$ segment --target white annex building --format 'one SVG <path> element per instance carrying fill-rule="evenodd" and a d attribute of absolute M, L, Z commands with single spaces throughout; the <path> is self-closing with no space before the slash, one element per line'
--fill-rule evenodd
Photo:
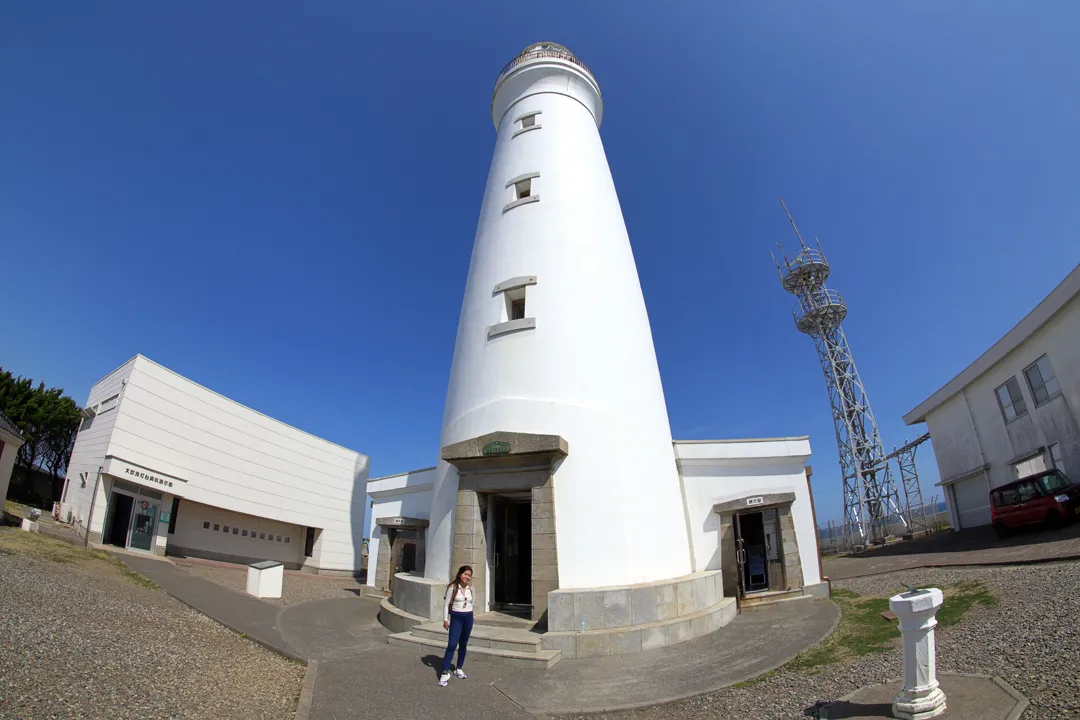
<path fill-rule="evenodd" d="M 156 554 L 187 555 L 234 562 L 277 560 L 290 568 L 322 573 L 354 573 L 361 568 L 368 457 L 298 430 L 226 398 L 138 355 L 96 383 L 90 392 L 69 465 L 60 511 L 88 540 Z"/>
<path fill-rule="evenodd" d="M 466 283 L 446 399 L 436 467 L 370 480 L 372 571 L 367 583 L 389 593 L 380 616 L 399 642 L 432 643 L 422 625 L 441 616 L 442 592 L 458 565 L 472 564 L 479 612 L 496 610 L 546 624 L 543 660 L 634 652 L 710 633 L 733 618 L 738 602 L 824 593 L 809 484 L 809 439 L 673 442 L 649 320 L 627 231 L 599 132 L 604 109 L 600 90 L 591 71 L 563 46 L 545 42 L 525 49 L 498 77 L 491 108 L 497 135 Z"/>
<path fill-rule="evenodd" d="M 990 524 L 990 490 L 1015 480 L 1049 468 L 1058 468 L 1074 479 L 1080 479 L 1080 266 L 1076 267 L 1045 299 L 1002 338 L 953 379 L 903 417 L 907 425 L 927 422 L 954 530 Z"/>

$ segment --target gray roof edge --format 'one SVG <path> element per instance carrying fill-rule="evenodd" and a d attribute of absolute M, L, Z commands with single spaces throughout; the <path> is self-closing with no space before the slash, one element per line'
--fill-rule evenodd
<path fill-rule="evenodd" d="M 1080 293 L 1080 263 L 1039 303 L 999 340 L 963 370 L 925 400 L 903 416 L 904 423 L 909 426 L 925 421 L 928 414 L 942 405 L 993 367 L 1043 326 Z"/>
<path fill-rule="evenodd" d="M 21 440 L 25 441 L 25 439 L 15 424 L 11 421 L 2 413 L 0 413 L 0 430 L 1 430 L 10 434 Z"/>

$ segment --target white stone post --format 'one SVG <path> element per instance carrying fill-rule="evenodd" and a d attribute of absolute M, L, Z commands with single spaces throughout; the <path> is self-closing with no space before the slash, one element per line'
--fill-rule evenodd
<path fill-rule="evenodd" d="M 940 589 L 928 588 L 899 594 L 890 598 L 890 608 L 898 618 L 902 636 L 904 660 L 904 674 L 903 685 L 892 706 L 893 716 L 905 720 L 922 720 L 940 715 L 946 710 L 945 696 L 936 678 L 935 639 L 936 613 L 943 603 L 943 594 Z"/>
<path fill-rule="evenodd" d="M 248 565 L 247 588 L 247 594 L 260 598 L 278 598 L 282 597 L 283 575 L 283 564 L 276 561 L 267 560 Z"/>

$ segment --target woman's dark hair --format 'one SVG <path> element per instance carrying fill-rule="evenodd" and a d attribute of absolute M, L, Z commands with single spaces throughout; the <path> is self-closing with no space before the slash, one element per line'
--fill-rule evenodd
<path fill-rule="evenodd" d="M 473 572 L 472 567 L 468 565 L 464 565 L 459 568 L 455 577 L 447 586 L 447 590 L 452 586 L 456 586 L 461 584 L 461 575 L 467 571 L 471 573 Z"/>

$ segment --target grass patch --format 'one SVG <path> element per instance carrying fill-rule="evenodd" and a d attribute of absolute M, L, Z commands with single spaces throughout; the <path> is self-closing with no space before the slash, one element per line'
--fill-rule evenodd
<path fill-rule="evenodd" d="M 116 557 L 104 551 L 93 549 L 89 549 L 40 534 L 25 532 L 20 529 L 0 528 L 0 554 L 32 557 L 60 564 L 76 565 L 93 570 L 100 570 L 104 566 L 114 571 L 122 578 L 148 588 L 157 588 L 152 582 L 129 567 Z"/>
<path fill-rule="evenodd" d="M 889 610 L 888 598 L 866 597 L 846 589 L 838 588 L 832 591 L 832 599 L 840 607 L 842 614 L 840 622 L 834 632 L 820 644 L 800 654 L 786 665 L 786 669 L 812 674 L 825 666 L 871 654 L 883 652 L 899 645 L 900 633 L 896 621 L 889 621 L 881 617 L 881 613 Z M 945 602 L 937 615 L 939 626 L 944 627 L 958 623 L 973 608 L 979 605 L 994 606 L 999 600 L 980 582 L 966 582 L 942 588 Z"/>
<path fill-rule="evenodd" d="M 773 670 L 761 675 L 741 682 L 735 683 L 732 687 L 736 689 L 747 688 L 760 684 L 764 682 L 776 674 L 778 670 Z"/>

